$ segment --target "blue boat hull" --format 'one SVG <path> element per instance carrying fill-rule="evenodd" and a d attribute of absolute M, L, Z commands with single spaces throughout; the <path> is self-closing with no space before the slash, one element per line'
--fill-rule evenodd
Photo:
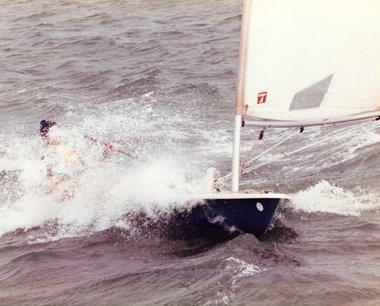
<path fill-rule="evenodd" d="M 233 198 L 231 199 L 218 199 L 206 200 L 204 203 L 196 205 L 187 211 L 177 212 L 175 216 L 176 221 L 192 226 L 202 227 L 230 232 L 236 232 L 249 233 L 255 235 L 260 235 L 264 233 L 272 223 L 277 209 L 282 202 L 281 198 Z"/>

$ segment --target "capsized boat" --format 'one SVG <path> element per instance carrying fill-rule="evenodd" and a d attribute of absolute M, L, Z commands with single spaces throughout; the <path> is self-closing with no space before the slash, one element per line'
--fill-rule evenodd
<path fill-rule="evenodd" d="M 252 193 L 241 191 L 239 182 L 242 171 L 240 157 L 241 132 L 244 127 L 255 126 L 262 128 L 262 132 L 273 127 L 300 128 L 301 133 L 307 126 L 323 126 L 351 122 L 360 122 L 366 120 L 380 120 L 380 0 L 245 0 L 242 21 L 238 83 L 235 104 L 234 135 L 232 165 L 232 186 L 230 192 L 211 192 L 201 197 L 200 204 L 195 206 L 191 210 L 177 214 L 178 219 L 190 224 L 231 231 L 238 231 L 259 235 L 265 232 L 270 225 L 278 207 L 288 197 L 284 194 L 266 193 Z M 214 180 L 211 174 L 209 190 L 216 190 L 213 186 Z"/>

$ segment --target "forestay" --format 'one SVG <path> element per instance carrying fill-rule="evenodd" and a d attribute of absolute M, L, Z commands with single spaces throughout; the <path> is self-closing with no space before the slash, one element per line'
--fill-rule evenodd
<path fill-rule="evenodd" d="M 299 126 L 316 125 L 355 120 L 380 116 L 380 0 L 248 0 L 246 7 L 247 20 L 245 34 L 243 65 L 243 115 L 254 118 L 247 123 L 262 126 Z"/>

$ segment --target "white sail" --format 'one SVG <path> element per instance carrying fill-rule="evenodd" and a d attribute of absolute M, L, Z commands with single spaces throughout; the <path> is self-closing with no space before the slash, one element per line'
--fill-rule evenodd
<path fill-rule="evenodd" d="M 243 67 L 242 98 L 239 109 L 246 109 L 242 115 L 253 117 L 256 125 L 303 126 L 347 121 L 380 116 L 380 0 L 246 0 L 246 11 L 248 15 L 245 32 Z"/>

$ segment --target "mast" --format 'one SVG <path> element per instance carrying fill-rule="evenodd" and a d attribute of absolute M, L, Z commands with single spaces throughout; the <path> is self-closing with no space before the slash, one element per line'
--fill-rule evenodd
<path fill-rule="evenodd" d="M 240 53 L 239 58 L 238 77 L 238 81 L 236 93 L 235 104 L 234 131 L 233 151 L 232 160 L 232 192 L 239 192 L 240 170 L 240 144 L 241 140 L 242 118 L 244 107 L 244 95 L 245 71 L 247 52 L 247 43 L 249 24 L 249 18 L 250 6 L 253 0 L 244 0 L 244 4 L 243 9 L 241 30 Z"/>

